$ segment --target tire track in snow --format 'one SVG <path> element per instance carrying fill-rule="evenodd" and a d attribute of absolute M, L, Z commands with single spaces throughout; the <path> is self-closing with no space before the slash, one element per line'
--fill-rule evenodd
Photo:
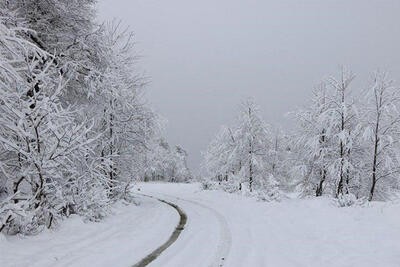
<path fill-rule="evenodd" d="M 152 262 L 160 256 L 162 252 L 163 252 L 173 244 L 178 238 L 184 229 L 185 226 L 187 221 L 187 217 L 185 213 L 178 206 L 174 204 L 161 199 L 155 198 L 155 197 L 142 194 L 140 194 L 140 195 L 151 198 L 156 199 L 159 201 L 168 205 L 175 209 L 178 213 L 180 217 L 180 220 L 177 226 L 172 234 L 168 240 L 163 244 L 144 258 L 139 262 L 132 266 L 135 267 L 142 267 L 146 266 Z"/>
<path fill-rule="evenodd" d="M 223 267 L 227 259 L 231 247 L 232 241 L 231 233 L 227 222 L 223 215 L 213 208 L 196 201 L 185 199 L 179 197 L 175 197 L 167 194 L 153 192 L 156 194 L 160 194 L 173 199 L 190 203 L 201 207 L 210 211 L 217 219 L 220 225 L 220 236 L 219 241 L 215 255 L 213 260 L 209 267 Z"/>

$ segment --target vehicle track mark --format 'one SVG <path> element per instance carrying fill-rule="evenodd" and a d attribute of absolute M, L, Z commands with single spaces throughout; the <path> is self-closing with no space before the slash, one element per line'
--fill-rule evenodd
<path fill-rule="evenodd" d="M 141 194 L 139 194 L 143 196 L 152 198 L 157 200 L 170 206 L 175 209 L 178 213 L 180 217 L 180 220 L 174 231 L 168 240 L 163 244 L 144 258 L 139 262 L 132 266 L 135 267 L 143 267 L 148 265 L 160 256 L 162 252 L 163 252 L 171 246 L 178 238 L 184 229 L 185 226 L 187 222 L 187 216 L 176 204 L 160 199 L 147 195 Z"/>
<path fill-rule="evenodd" d="M 218 245 L 217 250 L 214 256 L 214 260 L 212 262 L 208 267 L 223 267 L 228 257 L 232 242 L 231 233 L 227 222 L 223 215 L 213 208 L 196 201 L 185 199 L 178 197 L 173 196 L 166 194 L 153 192 L 156 194 L 159 194 L 169 198 L 175 199 L 181 201 L 188 202 L 201 207 L 210 211 L 217 219 L 220 225 L 220 236 Z"/>

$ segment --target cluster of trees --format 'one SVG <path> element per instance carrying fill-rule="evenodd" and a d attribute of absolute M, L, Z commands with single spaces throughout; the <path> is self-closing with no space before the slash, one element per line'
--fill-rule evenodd
<path fill-rule="evenodd" d="M 234 190 L 242 190 L 241 185 L 245 182 L 249 190 L 276 191 L 273 186 L 278 184 L 282 190 L 292 186 L 300 187 L 303 194 L 316 196 L 329 195 L 339 199 L 341 204 L 348 205 L 359 199 L 378 200 L 387 199 L 392 191 L 399 189 L 400 155 L 399 139 L 400 135 L 400 114 L 398 109 L 400 102 L 400 92 L 386 72 L 376 71 L 368 88 L 360 93 L 351 88 L 355 77 L 352 72 L 342 68 L 339 78 L 331 77 L 327 78 L 314 91 L 310 105 L 305 109 L 292 113 L 299 125 L 293 134 L 287 135 L 279 133 L 274 136 L 259 116 L 257 108 L 252 101 L 245 102 L 241 109 L 241 114 L 235 127 L 231 128 L 224 127 L 218 136 L 213 140 L 205 154 L 205 168 L 209 178 Z"/>
<path fill-rule="evenodd" d="M 308 109 L 298 112 L 297 117 L 301 124 L 296 145 L 298 156 L 302 163 L 298 169 L 303 178 L 302 183 L 304 192 L 318 196 L 326 193 L 339 198 L 344 195 L 350 194 L 356 198 L 379 199 L 385 199 L 392 189 L 397 189 L 399 184 L 400 158 L 399 136 L 400 132 L 400 114 L 398 110 L 400 98 L 400 92 L 386 72 L 376 71 L 368 88 L 361 93 L 357 98 L 352 97 L 352 82 L 355 77 L 352 72 L 342 69 L 341 73 L 339 78 L 329 77 L 315 90 L 312 103 Z"/>
<path fill-rule="evenodd" d="M 264 122 L 260 115 L 260 111 L 258 107 L 252 99 L 248 99 L 241 104 L 240 108 L 240 112 L 235 124 L 230 127 L 223 127 L 217 136 L 210 144 L 204 155 L 205 160 L 203 166 L 210 178 L 217 181 L 226 190 L 231 192 L 241 190 L 247 190 L 251 192 L 264 193 L 262 197 L 275 198 L 279 197 L 279 181 L 286 180 L 287 167 L 281 159 L 288 153 L 288 149 L 285 139 L 286 137 L 280 134 L 280 131 L 272 131 L 270 127 Z"/>
<path fill-rule="evenodd" d="M 184 183 L 188 182 L 192 180 L 192 175 L 187 165 L 187 158 L 188 154 L 182 147 L 178 146 L 171 147 L 168 143 L 163 137 L 159 139 L 155 140 L 153 149 L 154 153 L 150 154 L 148 159 L 149 163 L 146 164 L 147 168 L 144 174 L 143 179 L 145 181 L 154 181 L 177 182 Z"/>
<path fill-rule="evenodd" d="M 9 233 L 33 233 L 45 227 L 51 227 L 63 218 L 73 214 L 78 214 L 92 220 L 99 220 L 107 214 L 111 203 L 119 199 L 130 199 L 129 190 L 132 183 L 145 177 L 147 170 L 169 156 L 153 156 L 166 145 L 160 143 L 161 129 L 158 116 L 146 105 L 142 95 L 145 80 L 136 66 L 136 59 L 131 32 L 120 28 L 119 23 L 95 24 L 94 0 L 14 0 L 0 2 L 0 230 Z M 186 159 L 175 155 L 176 167 L 174 171 L 176 179 L 181 179 L 179 175 L 188 176 L 181 169 Z M 158 169 L 153 172 L 161 178 L 170 174 L 164 170 L 158 175 Z"/>

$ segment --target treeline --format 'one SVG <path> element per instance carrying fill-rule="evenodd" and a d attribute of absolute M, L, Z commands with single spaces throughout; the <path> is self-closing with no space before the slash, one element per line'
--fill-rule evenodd
<path fill-rule="evenodd" d="M 223 127 L 221 131 L 211 143 L 205 154 L 204 168 L 210 180 L 217 182 L 217 186 L 233 191 L 248 190 L 274 198 L 279 192 L 291 189 L 298 189 L 303 195 L 316 196 L 328 195 L 339 199 L 340 205 L 349 205 L 360 200 L 384 200 L 390 198 L 392 192 L 399 189 L 400 155 L 399 139 L 400 135 L 400 114 L 398 109 L 400 102 L 400 92 L 386 72 L 376 71 L 373 75 L 369 86 L 366 90 L 354 91 L 352 84 L 355 77 L 351 71 L 342 68 L 339 77 L 330 77 L 324 80 L 313 92 L 310 104 L 307 108 L 291 113 L 298 125 L 297 129 L 291 134 L 283 134 L 279 131 L 275 131 L 262 120 L 257 105 L 252 100 L 243 102 L 236 124 L 231 127 Z"/>
<path fill-rule="evenodd" d="M 22 233 L 27 234 L 34 233 L 45 227 L 52 227 L 63 218 L 73 214 L 78 214 L 90 220 L 99 220 L 109 213 L 110 204 L 120 199 L 130 200 L 130 187 L 134 181 L 143 180 L 150 169 L 154 178 L 165 178 L 169 172 L 159 164 L 174 155 L 176 180 L 188 180 L 185 156 L 179 151 L 174 151 L 167 155 L 156 155 L 163 145 L 158 141 L 162 138 L 159 118 L 146 104 L 143 98 L 143 87 L 146 81 L 137 66 L 137 58 L 133 44 L 132 34 L 117 23 L 97 25 L 93 0 L 14 0 L 0 2 L 0 230 L 9 234 Z"/>

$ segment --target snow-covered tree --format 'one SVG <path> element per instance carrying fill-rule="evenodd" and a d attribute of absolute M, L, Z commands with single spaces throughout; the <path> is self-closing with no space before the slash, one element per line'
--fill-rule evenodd
<path fill-rule="evenodd" d="M 352 151 L 355 135 L 355 125 L 353 120 L 355 115 L 354 104 L 350 97 L 350 85 L 355 77 L 352 72 L 342 68 L 339 78 L 332 77 L 326 78 L 327 82 L 330 86 L 332 93 L 329 100 L 330 106 L 328 110 L 328 114 L 332 130 L 332 136 L 338 148 L 338 153 L 334 155 L 333 161 L 330 170 L 336 179 L 336 196 L 349 193 L 349 187 L 350 181 L 354 167 L 351 160 Z"/>
<path fill-rule="evenodd" d="M 145 161 L 146 170 L 144 178 L 145 181 L 155 181 L 178 182 L 188 182 L 192 179 L 192 175 L 187 165 L 187 152 L 179 146 L 171 147 L 165 139 L 160 137 L 159 139 L 155 139 L 150 151 L 146 155 L 146 163 Z"/>
<path fill-rule="evenodd" d="M 224 185 L 226 190 L 233 191 L 242 190 L 243 184 L 251 192 L 254 190 L 267 190 L 265 186 L 269 177 L 273 172 L 278 173 L 277 168 L 277 162 L 278 152 L 273 149 L 269 130 L 260 115 L 259 108 L 252 99 L 248 99 L 241 104 L 238 117 L 236 123 L 233 127 L 223 127 L 220 132 L 210 144 L 207 150 L 204 154 L 204 167 L 209 177 Z"/>
<path fill-rule="evenodd" d="M 236 143 L 235 138 L 231 129 L 226 127 L 222 127 L 220 131 L 211 142 L 208 147 L 207 151 L 203 153 L 204 159 L 204 166 L 208 175 L 214 179 L 219 182 L 223 181 L 228 182 L 229 178 L 230 177 L 240 170 L 240 163 L 239 165 L 230 160 Z M 239 186 L 238 184 L 235 186 Z"/>
<path fill-rule="evenodd" d="M 322 85 L 316 88 L 311 105 L 306 110 L 298 112 L 296 116 L 300 122 L 300 128 L 297 135 L 297 143 L 296 150 L 300 163 L 296 164 L 295 173 L 300 174 L 303 187 L 303 193 L 308 195 L 313 194 L 320 197 L 324 192 L 337 197 L 340 195 L 352 193 L 358 195 L 360 190 L 362 171 L 362 163 L 360 160 L 364 154 L 361 136 L 362 129 L 356 105 L 350 93 L 350 84 L 355 76 L 349 71 L 342 69 L 340 78 L 328 77 Z"/>
<path fill-rule="evenodd" d="M 5 180 L 8 196 L 2 205 L 7 207 L 5 214 L 1 214 L 2 220 L 1 228 L 13 232 L 29 233 L 42 225 L 51 226 L 54 220 L 58 219 L 69 206 L 79 212 L 81 203 L 73 201 L 74 197 L 80 194 L 84 188 L 76 185 L 83 179 L 91 179 L 91 185 L 100 182 L 95 174 L 98 170 L 91 156 L 91 144 L 96 138 L 87 138 L 87 134 L 91 131 L 88 122 L 77 123 L 74 119 L 75 112 L 72 107 L 62 105 L 60 98 L 66 83 L 60 74 L 56 79 L 56 69 L 53 64 L 53 56 L 44 51 L 34 43 L 23 38 L 29 30 L 21 26 L 16 28 L 6 21 L 0 24 L 0 49 L 2 58 L 0 92 L 0 119 L 1 179 Z M 24 216 L 14 210 L 24 211 Z M 86 200 L 91 197 L 87 191 Z"/>
<path fill-rule="evenodd" d="M 384 198 L 387 190 L 391 187 L 398 183 L 398 177 L 400 170 L 400 149 L 398 140 L 400 132 L 400 114 L 398 110 L 400 102 L 400 95 L 399 88 L 395 87 L 392 80 L 390 80 L 386 72 L 378 71 L 374 73 L 373 83 L 367 94 L 368 97 L 364 120 L 366 125 L 364 137 L 368 146 L 367 170 L 366 174 L 368 180 L 366 184 L 368 189 L 368 198 L 370 201 L 376 198 Z"/>
<path fill-rule="evenodd" d="M 327 90 L 325 84 L 321 84 L 320 86 L 316 87 L 313 93 L 313 97 L 311 103 L 307 109 L 298 111 L 295 115 L 301 125 L 296 135 L 296 148 L 300 162 L 296 164 L 294 170 L 296 175 L 300 175 L 303 193 L 307 195 L 314 194 L 320 197 L 329 182 L 328 177 L 328 172 L 329 162 L 333 153 L 331 144 L 332 140 L 332 133 L 330 117 L 328 112 L 330 105 L 327 99 Z"/>
<path fill-rule="evenodd" d="M 238 157 L 235 159 L 241 162 L 242 167 L 240 172 L 247 180 L 250 192 L 252 191 L 255 185 L 257 187 L 265 177 L 265 172 L 267 167 L 265 163 L 268 151 L 271 147 L 271 143 L 267 128 L 259 113 L 259 108 L 251 98 L 242 103 L 238 120 L 238 124 L 234 134 L 236 141 L 236 145 L 233 153 Z"/>
<path fill-rule="evenodd" d="M 18 0 L 0 2 L 0 177 L 0 231 L 5 229 L 9 233 L 31 233 L 45 226 L 49 227 L 63 217 L 75 213 L 95 221 L 106 215 L 110 204 L 117 199 L 127 196 L 132 181 L 141 179 L 145 171 L 145 158 L 151 152 L 150 145 L 155 139 L 159 120 L 154 112 L 148 108 L 142 96 L 143 79 L 136 67 L 136 61 L 131 33 L 120 30 L 118 24 L 102 25 L 94 24 L 93 1 L 89 0 L 63 1 L 57 0 Z M 178 148 L 175 155 L 180 177 L 186 175 L 182 169 L 186 164 L 186 154 Z"/>
<path fill-rule="evenodd" d="M 295 161 L 294 153 L 292 152 L 293 148 L 293 137 L 287 134 L 280 128 L 277 128 L 273 130 L 272 129 L 271 148 L 268 153 L 268 163 L 270 166 L 271 174 L 274 178 L 279 186 L 280 190 L 289 190 L 293 183 L 291 173 L 291 169 Z"/>
<path fill-rule="evenodd" d="M 97 72 L 101 63 L 101 54 L 98 48 L 99 38 L 98 26 L 94 23 L 95 17 L 95 11 L 94 7 L 95 1 L 91 0 L 75 0 L 71 1 L 55 0 L 16 0 L 12 1 L 7 1 L 8 10 L 13 10 L 18 18 L 24 20 L 27 28 L 32 29 L 25 36 L 25 38 L 36 45 L 43 50 L 53 55 L 52 64 L 58 69 L 58 73 L 62 74 L 67 82 L 66 86 L 67 88 L 63 93 L 63 97 L 65 101 L 74 101 L 73 97 L 82 96 L 92 92 L 90 86 L 87 86 L 87 77 L 89 73 Z"/>
<path fill-rule="evenodd" d="M 142 151 L 146 144 L 146 136 L 150 136 L 153 128 L 154 119 L 154 114 L 149 110 L 143 106 L 139 97 L 143 81 L 133 70 L 136 62 L 134 56 L 133 43 L 129 32 L 121 31 L 118 24 L 112 23 L 105 26 L 102 39 L 102 43 L 98 44 L 101 49 L 102 56 L 105 64 L 91 77 L 93 86 L 97 89 L 96 95 L 89 98 L 89 105 L 88 109 L 96 120 L 98 130 L 104 133 L 101 138 L 96 150 L 103 159 L 108 161 L 107 172 L 110 181 L 110 185 L 113 189 L 113 194 L 117 195 L 121 193 L 121 188 L 126 188 L 126 184 L 131 182 L 135 173 L 132 169 L 134 165 L 132 156 L 135 155 L 138 150 Z"/>

